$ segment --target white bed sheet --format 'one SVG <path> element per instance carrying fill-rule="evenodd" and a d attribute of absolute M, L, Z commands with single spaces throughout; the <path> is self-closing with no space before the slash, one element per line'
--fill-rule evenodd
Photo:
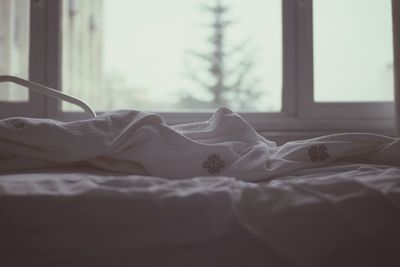
<path fill-rule="evenodd" d="M 345 161 L 373 164 L 386 164 L 400 167 L 400 139 L 382 135 L 363 133 L 341 133 L 317 137 L 312 139 L 293 141 L 280 146 L 258 134 L 256 130 L 239 115 L 225 108 L 220 108 L 207 121 L 169 126 L 159 115 L 131 110 L 106 112 L 93 119 L 63 122 L 46 119 L 20 118 L 11 118 L 0 120 L 0 172 L 11 171 L 22 171 L 56 167 L 60 168 L 85 165 L 94 166 L 102 170 L 128 174 L 158 176 L 170 179 L 186 179 L 202 176 L 227 176 L 254 182 L 269 180 L 291 174 L 295 171 L 326 166 Z"/>
<path fill-rule="evenodd" d="M 361 164 L 343 164 L 320 168 L 304 170 L 259 186 L 243 188 L 238 211 L 245 225 L 274 248 L 277 252 L 281 253 L 297 266 L 400 266 L 400 255 L 398 251 L 400 244 L 400 169 L 387 166 Z"/>
<path fill-rule="evenodd" d="M 289 266 L 282 256 L 278 255 L 269 247 L 242 227 L 235 212 L 235 204 L 245 183 L 226 177 L 200 177 L 187 180 L 173 181 L 157 177 L 120 175 L 100 171 L 74 170 L 47 170 L 27 173 L 17 173 L 0 176 L 0 258 L 3 266 L 205 266 L 265 266 L 265 262 L 271 263 L 275 266 Z"/>
<path fill-rule="evenodd" d="M 249 183 L 226 177 L 200 177 L 184 180 L 167 180 L 159 177 L 119 175 L 98 171 L 77 169 L 73 170 L 51 170 L 0 175 L 0 257 L 9 266 L 133 266 L 243 266 L 400 266 L 400 256 L 398 252 L 400 245 L 400 169 L 386 166 L 359 164 L 343 164 L 315 169 L 304 170 L 263 183 Z"/>

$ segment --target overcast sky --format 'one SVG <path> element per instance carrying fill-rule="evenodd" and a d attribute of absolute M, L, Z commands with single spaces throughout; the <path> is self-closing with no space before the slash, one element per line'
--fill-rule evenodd
<path fill-rule="evenodd" d="M 211 16 L 199 8 L 206 3 L 213 3 L 213 0 L 170 0 L 166 1 L 156 0 L 105 0 L 104 13 L 104 59 L 106 73 L 123 75 L 131 87 L 144 89 L 148 97 L 158 100 L 173 103 L 181 91 L 197 89 L 184 75 L 187 62 L 191 63 L 196 58 L 191 58 L 186 51 L 209 51 L 207 39 L 212 31 L 204 25 L 210 22 Z M 321 101 L 338 100 L 391 100 L 393 96 L 391 29 L 390 0 L 314 0 L 315 70 L 316 99 Z M 233 47 L 245 40 L 251 40 L 250 45 L 254 51 L 257 67 L 254 71 L 254 75 L 261 79 L 259 88 L 267 92 L 254 107 L 258 110 L 273 110 L 278 111 L 281 107 L 282 67 L 282 21 L 280 0 L 226 0 L 225 2 L 231 9 L 229 15 L 235 22 L 228 30 L 227 45 Z"/>

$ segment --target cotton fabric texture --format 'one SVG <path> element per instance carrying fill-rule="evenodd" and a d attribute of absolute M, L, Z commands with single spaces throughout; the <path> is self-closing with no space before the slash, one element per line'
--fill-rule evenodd
<path fill-rule="evenodd" d="M 324 166 L 337 162 L 349 162 L 400 165 L 400 160 L 397 156 L 400 151 L 399 139 L 381 135 L 356 133 L 330 135 L 307 140 L 290 142 L 279 146 L 258 134 L 242 117 L 226 108 L 220 108 L 208 121 L 170 126 L 158 115 L 139 111 L 127 110 L 107 112 L 93 119 L 64 122 L 46 119 L 22 118 L 11 118 L 0 120 L 0 171 L 5 172 L 54 167 L 64 167 L 80 165 L 88 165 L 104 170 L 129 174 L 151 175 L 171 179 L 185 179 L 198 176 L 228 176 L 247 181 L 257 181 L 268 180 L 281 175 L 287 175 L 294 171 Z"/>

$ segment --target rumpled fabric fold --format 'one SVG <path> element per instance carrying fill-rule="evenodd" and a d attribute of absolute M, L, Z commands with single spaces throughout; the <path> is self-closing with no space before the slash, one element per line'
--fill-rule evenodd
<path fill-rule="evenodd" d="M 51 167 L 64 167 L 78 165 L 89 165 L 105 170 L 123 173 L 157 176 L 172 179 L 183 179 L 192 177 L 209 175 L 228 176 L 248 181 L 259 181 L 289 174 L 293 171 L 323 166 L 339 161 L 396 165 L 400 165 L 398 157 L 400 150 L 399 140 L 391 137 L 372 134 L 336 134 L 307 140 L 290 142 L 279 146 L 261 136 L 239 115 L 225 108 L 219 108 L 208 121 L 170 126 L 158 115 L 139 111 L 127 110 L 107 112 L 93 119 L 68 122 L 63 122 L 46 119 L 22 118 L 11 118 L 0 120 L 0 171 L 5 172 L 26 170 Z"/>

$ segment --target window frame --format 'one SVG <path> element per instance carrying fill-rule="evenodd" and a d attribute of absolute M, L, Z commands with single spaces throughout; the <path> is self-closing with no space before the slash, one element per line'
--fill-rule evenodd
<path fill-rule="evenodd" d="M 314 45 L 313 38 L 313 9 L 312 0 L 299 0 L 299 15 L 302 19 L 299 22 L 299 28 L 298 32 L 302 33 L 299 38 L 299 49 L 297 52 L 300 58 L 299 62 L 300 66 L 299 71 L 303 71 L 299 76 L 299 91 L 300 95 L 299 108 L 299 115 L 302 117 L 316 117 L 352 119 L 393 119 L 394 113 L 394 106 L 392 102 L 319 102 L 314 101 L 314 68 L 313 59 L 314 55 L 313 50 Z"/>
<path fill-rule="evenodd" d="M 301 135 L 328 133 L 344 131 L 355 131 L 372 132 L 390 135 L 394 134 L 394 104 L 390 102 L 330 102 L 318 103 L 314 101 L 313 60 L 313 32 L 312 23 L 313 19 L 312 8 L 312 0 L 282 0 L 283 48 L 283 75 L 282 98 L 282 111 L 275 113 L 255 113 L 249 112 L 240 114 L 257 130 L 267 136 L 271 135 L 287 134 L 296 136 Z M 206 113 L 162 113 L 166 120 L 174 124 L 207 119 L 210 115 Z"/>
<path fill-rule="evenodd" d="M 336 132 L 351 131 L 371 132 L 390 135 L 395 134 L 394 119 L 394 103 L 377 102 L 371 103 L 357 103 L 353 102 L 339 103 L 315 103 L 313 97 L 313 57 L 312 0 L 282 0 L 283 54 L 282 111 L 275 113 L 252 112 L 240 113 L 255 129 L 265 136 L 270 136 L 294 138 L 305 138 L 316 135 Z M 36 34 L 30 36 L 30 64 L 29 79 L 60 91 L 61 83 L 61 55 L 62 43 L 61 28 L 62 0 L 31 0 L 31 21 L 30 30 Z M 62 112 L 60 102 L 31 92 L 29 102 L 19 103 L 7 103 L 1 102 L 1 117 L 14 116 L 46 117 L 61 120 L 72 120 L 88 118 L 83 112 Z M 212 113 L 206 112 L 195 113 L 187 112 L 158 112 L 170 124 L 207 120 Z"/>
<path fill-rule="evenodd" d="M 50 1 L 52 0 L 30 0 L 30 18 L 29 31 L 36 34 L 30 34 L 29 39 L 29 80 L 55 89 L 60 90 L 59 68 L 60 56 L 59 57 L 60 41 L 59 20 L 58 13 L 60 0 Z M 20 102 L 10 102 L 0 101 L 1 111 L 0 118 L 20 116 L 35 117 L 52 117 L 59 112 L 54 112 L 57 108 L 57 101 L 44 96 L 33 91 L 29 91 L 29 97 L 28 101 Z"/>

